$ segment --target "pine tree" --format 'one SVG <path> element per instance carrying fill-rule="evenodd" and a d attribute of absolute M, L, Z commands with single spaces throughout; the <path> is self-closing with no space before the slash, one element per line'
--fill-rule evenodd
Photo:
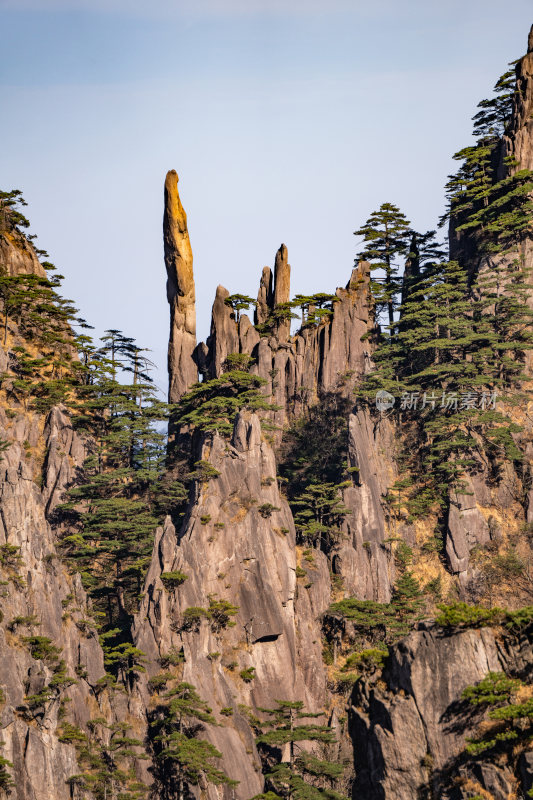
<path fill-rule="evenodd" d="M 222 755 L 210 742 L 198 738 L 198 733 L 204 729 L 204 725 L 216 723 L 211 708 L 201 699 L 193 685 L 185 682 L 181 682 L 165 695 L 166 704 L 159 707 L 156 711 L 156 718 L 152 724 L 154 731 L 154 740 L 157 746 L 156 759 L 156 781 L 163 800 L 185 800 L 187 785 L 197 786 L 202 780 L 215 785 L 235 786 L 238 782 L 232 780 L 219 768 L 212 763 L 221 759 Z"/>
<path fill-rule="evenodd" d="M 157 399 L 141 348 L 117 330 L 106 332 L 102 347 L 97 348 L 84 339 L 85 359 L 82 371 L 82 381 L 76 388 L 76 400 L 71 403 L 75 428 L 90 433 L 94 446 L 84 465 L 83 479 L 69 490 L 69 501 L 58 508 L 58 513 L 67 525 L 62 541 L 65 555 L 73 566 L 80 571 L 83 582 L 104 622 L 101 630 L 107 668 L 113 674 L 130 683 L 135 672 L 142 671 L 141 655 L 131 645 L 130 627 L 151 555 L 154 532 L 163 515 L 181 506 L 186 496 L 183 484 L 165 477 L 166 437 L 156 426 L 168 416 L 167 406 Z M 118 376 L 133 375 L 132 383 L 118 383 Z"/>
<path fill-rule="evenodd" d="M 315 547 L 320 547 L 328 553 L 341 537 L 340 527 L 343 517 L 350 512 L 343 504 L 339 491 L 343 486 L 325 482 L 319 483 L 308 483 L 305 491 L 293 498 L 290 506 L 296 511 L 294 519 L 299 538 L 302 543 Z"/>
<path fill-rule="evenodd" d="M 177 424 L 190 426 L 199 431 L 217 431 L 223 435 L 231 434 L 235 417 L 239 411 L 245 409 L 253 411 L 265 410 L 267 411 L 276 410 L 276 407 L 269 403 L 260 390 L 267 382 L 257 375 L 251 374 L 241 369 L 230 369 L 219 377 L 196 384 L 183 396 L 175 407 L 176 414 L 175 419 Z"/>
<path fill-rule="evenodd" d="M 467 272 L 456 262 L 446 262 L 432 266 L 413 289 L 402 307 L 395 337 L 383 341 L 375 354 L 376 371 L 368 377 L 360 395 L 373 398 L 377 389 L 384 389 L 398 396 L 397 412 L 417 425 L 417 437 L 421 444 L 412 454 L 418 465 L 413 467 L 425 484 L 432 483 L 434 498 L 445 502 L 449 486 L 461 484 L 461 475 L 475 464 L 474 454 L 481 445 L 495 455 L 518 456 L 512 435 L 518 429 L 505 414 L 495 409 L 493 400 L 499 391 L 511 391 L 521 373 L 520 354 L 533 346 L 528 326 L 531 314 L 520 295 L 524 288 L 521 283 L 516 285 L 518 296 L 509 295 L 496 305 L 490 293 L 474 297 L 469 293 Z"/>
<path fill-rule="evenodd" d="M 120 722 L 107 725 L 104 718 L 97 718 L 88 722 L 89 734 L 85 733 L 77 727 L 64 722 L 58 737 L 60 742 L 74 745 L 78 762 L 83 771 L 70 777 L 67 781 L 72 793 L 76 788 L 89 793 L 96 800 L 109 800 L 109 798 L 120 798 L 120 800 L 139 800 L 146 797 L 149 787 L 137 780 L 133 760 L 147 758 L 139 749 L 143 745 L 142 741 L 130 736 L 130 725 Z"/>
<path fill-rule="evenodd" d="M 364 259 L 372 262 L 372 270 L 382 273 L 383 277 L 375 278 L 372 283 L 372 288 L 378 307 L 387 309 L 389 326 L 394 324 L 394 314 L 401 289 L 401 281 L 399 273 L 400 265 L 399 259 L 408 253 L 410 241 L 410 223 L 398 207 L 390 203 L 383 203 L 378 210 L 372 213 L 364 225 L 353 233 L 357 236 L 363 236 L 365 247 L 358 255 L 358 259 Z"/>
<path fill-rule="evenodd" d="M 256 304 L 256 300 L 246 295 L 236 293 L 238 294 L 233 294 L 227 297 L 224 301 L 227 306 L 231 307 L 235 315 L 235 322 L 238 324 L 240 320 L 241 311 L 248 310 L 249 307 Z"/>
<path fill-rule="evenodd" d="M 273 787 L 278 796 L 292 798 L 296 800 L 343 800 L 342 796 L 333 789 L 332 784 L 341 777 L 343 770 L 341 765 L 320 759 L 302 750 L 297 755 L 296 751 L 299 741 L 324 745 L 335 743 L 335 736 L 330 727 L 309 721 L 324 715 L 306 711 L 302 701 L 277 701 L 276 707 L 269 709 L 259 709 L 268 718 L 260 726 L 264 730 L 256 739 L 258 746 L 282 749 L 288 744 L 288 758 L 273 765 L 266 774 L 267 784 Z"/>
<path fill-rule="evenodd" d="M 510 62 L 511 69 L 498 78 L 493 89 L 495 96 L 491 98 L 482 100 L 478 104 L 479 111 L 473 116 L 473 135 L 478 138 L 492 137 L 496 142 L 504 133 L 511 119 L 514 99 L 516 95 L 516 76 L 514 67 L 517 62 Z"/>

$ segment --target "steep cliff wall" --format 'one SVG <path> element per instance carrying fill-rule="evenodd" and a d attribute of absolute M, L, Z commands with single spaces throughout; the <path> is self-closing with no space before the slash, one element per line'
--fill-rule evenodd
<path fill-rule="evenodd" d="M 508 413 L 522 430 L 516 437 L 525 458 L 521 465 L 506 464 L 496 481 L 487 460 L 479 457 L 476 465 L 465 478 L 465 494 L 451 493 L 446 523 L 445 545 L 449 568 L 466 590 L 474 585 L 479 577 L 476 568 L 472 563 L 471 554 L 480 548 L 496 547 L 511 534 L 511 539 L 516 540 L 521 528 L 532 520 L 533 496 L 531 489 L 531 478 L 533 474 L 530 385 L 527 381 L 524 385 L 526 393 L 520 406 L 507 403 L 505 393 L 498 397 L 497 409 Z M 494 182 L 533 168 L 533 26 L 528 37 L 528 51 L 516 64 L 516 90 L 513 96 L 513 108 L 511 118 L 493 151 Z M 526 271 L 526 281 L 532 288 L 527 294 L 527 302 L 533 308 L 533 285 L 531 274 L 533 263 L 533 239 L 530 226 L 520 232 L 518 246 L 505 252 L 479 252 L 478 233 L 469 230 L 456 232 L 452 217 L 449 234 L 451 258 L 456 258 L 468 267 L 472 282 L 477 278 L 486 279 L 499 274 L 502 287 L 513 271 L 519 258 Z M 525 351 L 525 371 L 528 376 L 533 375 L 533 356 L 531 351 Z"/>
<path fill-rule="evenodd" d="M 489 672 L 506 674 L 530 682 L 533 666 L 532 629 L 515 636 L 494 628 L 447 631 L 430 622 L 422 625 L 394 648 L 379 683 L 358 683 L 351 699 L 350 728 L 353 741 L 356 775 L 354 794 L 355 798 L 409 800 L 415 797 L 463 798 L 472 797 L 472 790 L 479 792 L 479 796 L 502 800 L 523 795 L 527 778 L 513 773 L 501 757 L 495 764 L 476 765 L 465 758 L 465 737 L 473 737 L 482 717 L 480 709 L 469 707 L 461 695 L 466 688 L 483 680 Z"/>
<path fill-rule="evenodd" d="M 14 347 L 24 343 L 15 323 L 10 323 L 7 342 L 0 350 L 0 372 L 2 379 L 0 394 L 0 436 L 4 449 L 0 462 L 0 689 L 0 722 L 3 756 L 14 765 L 7 771 L 15 777 L 10 795 L 18 800 L 66 800 L 72 795 L 66 781 L 78 772 L 74 746 L 59 739 L 61 724 L 66 721 L 84 727 L 90 717 L 105 716 L 112 718 L 106 692 L 97 697 L 95 689 L 104 672 L 103 655 L 79 575 L 69 573 L 63 564 L 57 546 L 57 533 L 49 521 L 67 486 L 72 483 L 86 456 L 85 444 L 74 431 L 64 408 L 56 407 L 46 415 L 27 410 L 23 401 L 17 401 L 11 379 L 5 377 Z M 45 273 L 29 243 L 15 231 L 4 230 L 0 235 L 0 258 L 9 275 L 33 274 L 44 278 Z"/>
<path fill-rule="evenodd" d="M 494 671 L 531 681 L 531 626 L 514 633 L 504 626 L 444 628 L 425 620 L 385 655 L 382 614 L 404 614 L 393 604 L 399 576 L 410 564 L 430 605 L 439 595 L 474 597 L 480 552 L 498 554 L 501 543 L 528 543 L 523 524 L 533 522 L 530 410 L 527 402 L 514 413 L 525 429 L 517 440 L 527 456 L 522 465 L 506 463 L 496 476 L 484 460 L 466 476 L 464 490 L 450 494 L 448 508 L 424 521 L 398 520 L 390 510 L 392 489 L 398 476 L 397 451 L 405 433 L 391 418 L 357 402 L 355 390 L 373 366 L 374 315 L 369 288 L 370 265 L 361 262 L 331 300 L 331 313 L 304 318 L 298 330 L 282 311 L 291 298 L 288 249 L 281 244 L 273 266 L 262 270 L 254 321 L 231 310 L 226 288 L 217 287 L 208 342 L 196 344 L 193 256 L 174 170 L 165 181 L 164 243 L 171 322 L 169 346 L 170 401 L 177 403 L 201 375 L 204 381 L 224 375 L 229 355 L 250 355 L 250 371 L 264 380 L 261 392 L 278 410 L 237 413 L 231 434 L 182 430 L 176 446 L 184 445 L 176 475 L 187 471 L 188 501 L 182 506 L 170 500 L 165 524 L 154 532 L 154 548 L 132 625 L 131 642 L 142 651 L 146 673 L 137 670 L 113 692 L 103 688 L 104 656 L 79 575 L 66 569 L 58 543 L 62 530 L 53 514 L 69 486 L 81 479 L 81 467 L 92 444 L 74 432 L 66 407 L 57 405 L 45 415 L 30 409 L 3 375 L 0 400 L 0 441 L 7 443 L 0 462 L 0 595 L 0 720 L 3 757 L 11 761 L 15 800 L 92 798 L 101 796 L 75 777 L 80 771 L 71 725 L 88 735 L 96 725 L 131 724 L 147 758 L 131 762 L 135 774 L 154 799 L 177 797 L 177 785 L 164 785 L 156 727 L 173 686 L 182 681 L 193 684 L 214 715 L 217 724 L 206 724 L 200 733 L 220 751 L 225 772 L 239 784 L 217 787 L 199 780 L 193 795 L 247 799 L 264 790 L 265 753 L 258 751 L 256 714 L 280 700 L 301 701 L 311 713 L 320 713 L 337 735 L 334 757 L 347 763 L 342 789 L 356 800 L 426 798 L 462 800 L 476 796 L 513 800 L 531 789 L 533 771 L 526 751 L 517 762 L 474 763 L 464 757 L 464 741 L 480 720 L 462 701 L 462 690 Z M 325 546 L 320 538 L 304 543 L 296 528 L 294 499 L 282 480 L 289 431 L 305 430 L 313 411 L 332 403 L 340 410 L 342 437 L 339 441 L 342 511 L 337 538 Z M 525 166 L 531 166 L 532 47 L 517 67 L 520 93 L 504 145 Z M 9 275 L 45 274 L 29 241 L 12 230 L 0 231 L 0 263 Z M 357 625 L 330 604 L 356 598 L 360 626 L 373 619 L 377 643 L 356 633 Z M 7 372 L 16 347 L 26 343 L 15 323 L 8 321 L 5 346 L 0 349 L 0 374 Z M 358 648 L 384 666 L 355 675 L 345 669 Z M 531 590 L 506 586 L 518 604 Z"/>

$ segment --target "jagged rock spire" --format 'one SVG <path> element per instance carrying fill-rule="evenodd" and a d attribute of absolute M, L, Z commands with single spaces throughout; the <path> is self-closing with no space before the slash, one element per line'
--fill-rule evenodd
<path fill-rule="evenodd" d="M 274 300 L 273 297 L 273 278 L 272 271 L 269 267 L 265 266 L 262 271 L 257 301 L 257 305 L 254 314 L 254 324 L 263 324 L 267 319 L 273 307 Z"/>
<path fill-rule="evenodd" d="M 282 243 L 276 254 L 274 272 L 274 306 L 290 302 L 290 265 L 288 262 L 288 250 L 285 244 Z M 290 320 L 284 320 L 278 324 L 277 335 L 279 341 L 285 341 L 289 338 L 290 332 Z"/>
<path fill-rule="evenodd" d="M 516 63 L 517 90 L 514 100 L 514 107 L 512 119 L 503 138 L 503 145 L 501 157 L 500 177 L 505 177 L 508 169 L 505 165 L 505 157 L 512 156 L 517 160 L 520 169 L 533 169 L 533 25 L 528 35 L 528 53 Z"/>
<path fill-rule="evenodd" d="M 171 318 L 168 354 L 169 388 L 169 402 L 176 402 L 198 378 L 198 371 L 193 356 L 196 345 L 195 287 L 193 272 L 193 256 L 187 226 L 187 217 L 180 200 L 178 189 L 178 176 L 175 170 L 170 170 L 166 175 L 164 195 L 164 216 L 163 225 L 165 262 L 167 273 L 167 298 L 170 305 Z"/>

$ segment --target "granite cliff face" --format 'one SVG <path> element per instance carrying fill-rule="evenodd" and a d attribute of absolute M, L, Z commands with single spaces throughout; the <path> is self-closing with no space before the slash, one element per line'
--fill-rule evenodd
<path fill-rule="evenodd" d="M 111 714 L 105 695 L 97 699 L 94 689 L 104 674 L 103 656 L 79 575 L 69 574 L 62 562 L 57 547 L 57 535 L 49 521 L 67 486 L 73 482 L 86 454 L 85 445 L 74 431 L 65 408 L 57 407 L 45 416 L 25 411 L 23 405 L 8 399 L 10 384 L 4 380 L 2 386 L 3 401 L 0 411 L 0 437 L 7 445 L 0 464 L 0 570 L 2 574 L 0 626 L 0 683 L 2 702 L 0 708 L 2 755 L 12 763 L 15 783 L 11 793 L 19 800 L 67 800 L 71 795 L 66 780 L 77 772 L 74 746 L 58 740 L 58 726 L 67 705 L 74 723 L 83 726 L 99 707 L 105 715 Z M 8 275 L 45 274 L 30 244 L 14 233 L 0 235 L 0 257 Z M 0 350 L 0 373 L 6 373 L 12 347 L 22 342 L 15 324 L 9 327 L 8 345 Z M 43 637 L 55 651 L 40 646 L 35 637 Z"/>
<path fill-rule="evenodd" d="M 216 289 L 208 341 L 196 343 L 193 256 L 175 170 L 165 180 L 164 241 L 170 311 L 169 400 L 175 404 L 201 377 L 204 381 L 224 375 L 230 355 L 250 356 L 251 373 L 263 379 L 261 391 L 276 410 L 237 413 L 230 437 L 217 432 L 195 433 L 173 421 L 189 472 L 188 499 L 179 515 L 171 505 L 164 524 L 154 532 L 153 551 L 131 630 L 131 642 L 144 653 L 146 669 L 113 693 L 103 686 L 104 656 L 80 576 L 65 567 L 58 542 L 63 532 L 54 511 L 77 481 L 92 443 L 75 433 L 65 405 L 41 415 L 14 397 L 8 380 L 2 379 L 0 411 L 0 439 L 8 443 L 0 462 L 0 698 L 1 755 L 13 764 L 11 795 L 18 800 L 60 800 L 101 797 L 72 779 L 80 772 L 76 749 L 65 734 L 65 721 L 90 734 L 95 717 L 108 725 L 129 722 L 148 759 L 132 758 L 132 769 L 154 798 L 175 798 L 177 787 L 160 784 L 153 727 L 166 686 L 160 670 L 169 668 L 173 679 L 190 682 L 213 710 L 217 725 L 206 724 L 201 734 L 221 752 L 226 773 L 239 784 L 231 787 L 200 783 L 190 791 L 196 796 L 250 798 L 265 790 L 262 759 L 256 743 L 255 714 L 281 700 L 302 701 L 310 712 L 320 713 L 336 734 L 335 757 L 347 764 L 342 789 L 356 800 L 523 798 L 533 785 L 533 760 L 526 751 L 517 762 L 473 763 L 464 758 L 465 736 L 472 735 L 480 719 L 463 705 L 462 691 L 492 670 L 530 682 L 533 662 L 531 626 L 513 632 L 501 625 L 446 628 L 422 619 L 404 639 L 392 645 L 383 670 L 367 671 L 348 692 L 338 679 L 356 637 L 351 623 L 328 611 L 332 603 L 354 597 L 367 603 L 367 614 L 391 602 L 402 554 L 411 551 L 414 571 L 425 584 L 441 580 L 450 595 L 472 600 L 478 574 L 474 555 L 497 547 L 533 520 L 531 429 L 526 406 L 516 412 L 523 427 L 519 443 L 527 456 L 522 465 L 507 464 L 496 480 L 483 461 L 465 477 L 464 490 L 451 494 L 439 520 L 397 523 L 391 512 L 391 490 L 398 476 L 397 445 L 403 431 L 388 418 L 356 402 L 354 390 L 373 367 L 375 321 L 369 286 L 370 264 L 359 263 L 331 302 L 331 314 L 298 329 L 278 310 L 291 300 L 289 252 L 282 243 L 271 268 L 262 268 L 254 320 L 243 314 L 237 319 L 222 285 Z M 342 533 L 331 547 L 299 545 L 290 499 L 281 476 L 286 431 L 332 401 L 343 409 Z M 512 121 L 501 146 L 525 167 L 533 166 L 532 122 L 533 78 L 531 38 L 529 52 L 517 65 L 519 92 Z M 9 275 L 45 275 L 29 240 L 0 224 L 0 266 Z M 24 337 L 13 322 L 0 353 L 0 372 L 3 376 Z M 444 533 L 442 560 L 431 548 L 435 528 Z M 452 254 L 472 244 L 451 231 Z M 487 261 L 472 266 L 473 272 L 491 268 Z M 524 240 L 525 258 L 531 260 L 530 240 Z M 208 613 L 222 606 L 227 615 Z"/>
<path fill-rule="evenodd" d="M 533 667 L 532 630 L 516 637 L 490 628 L 448 632 L 430 623 L 424 624 L 393 648 L 381 681 L 375 684 L 359 683 L 351 697 L 350 730 L 354 746 L 355 769 L 354 798 L 393 798 L 400 800 L 437 797 L 450 800 L 472 797 L 472 792 L 499 800 L 524 796 L 533 775 L 529 769 L 521 774 L 515 775 L 503 762 L 479 765 L 467 764 L 464 755 L 465 737 L 474 735 L 481 716 L 464 702 L 461 695 L 467 686 L 481 682 L 489 672 L 507 674 L 530 683 Z"/>

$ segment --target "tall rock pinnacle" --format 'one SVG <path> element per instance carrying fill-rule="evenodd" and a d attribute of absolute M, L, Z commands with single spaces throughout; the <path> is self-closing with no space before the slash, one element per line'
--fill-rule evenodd
<path fill-rule="evenodd" d="M 187 226 L 187 217 L 180 200 L 178 189 L 178 176 L 175 170 L 170 170 L 165 179 L 163 232 L 164 238 L 164 254 L 167 273 L 167 298 L 170 305 L 171 317 L 168 357 L 169 385 L 169 402 L 176 402 L 198 378 L 198 371 L 193 356 L 196 345 L 195 287 L 193 272 L 193 256 Z"/>
<path fill-rule="evenodd" d="M 273 280 L 271 268 L 265 266 L 262 271 L 259 290 L 257 299 L 257 303 L 254 315 L 254 322 L 256 325 L 265 323 L 269 316 L 273 308 Z"/>
<path fill-rule="evenodd" d="M 274 277 L 274 307 L 286 303 L 290 302 L 290 265 L 288 262 L 288 250 L 285 244 L 282 243 L 276 254 L 275 260 Z M 290 332 L 290 319 L 281 321 L 278 325 L 278 340 L 285 341 L 289 338 Z"/>

